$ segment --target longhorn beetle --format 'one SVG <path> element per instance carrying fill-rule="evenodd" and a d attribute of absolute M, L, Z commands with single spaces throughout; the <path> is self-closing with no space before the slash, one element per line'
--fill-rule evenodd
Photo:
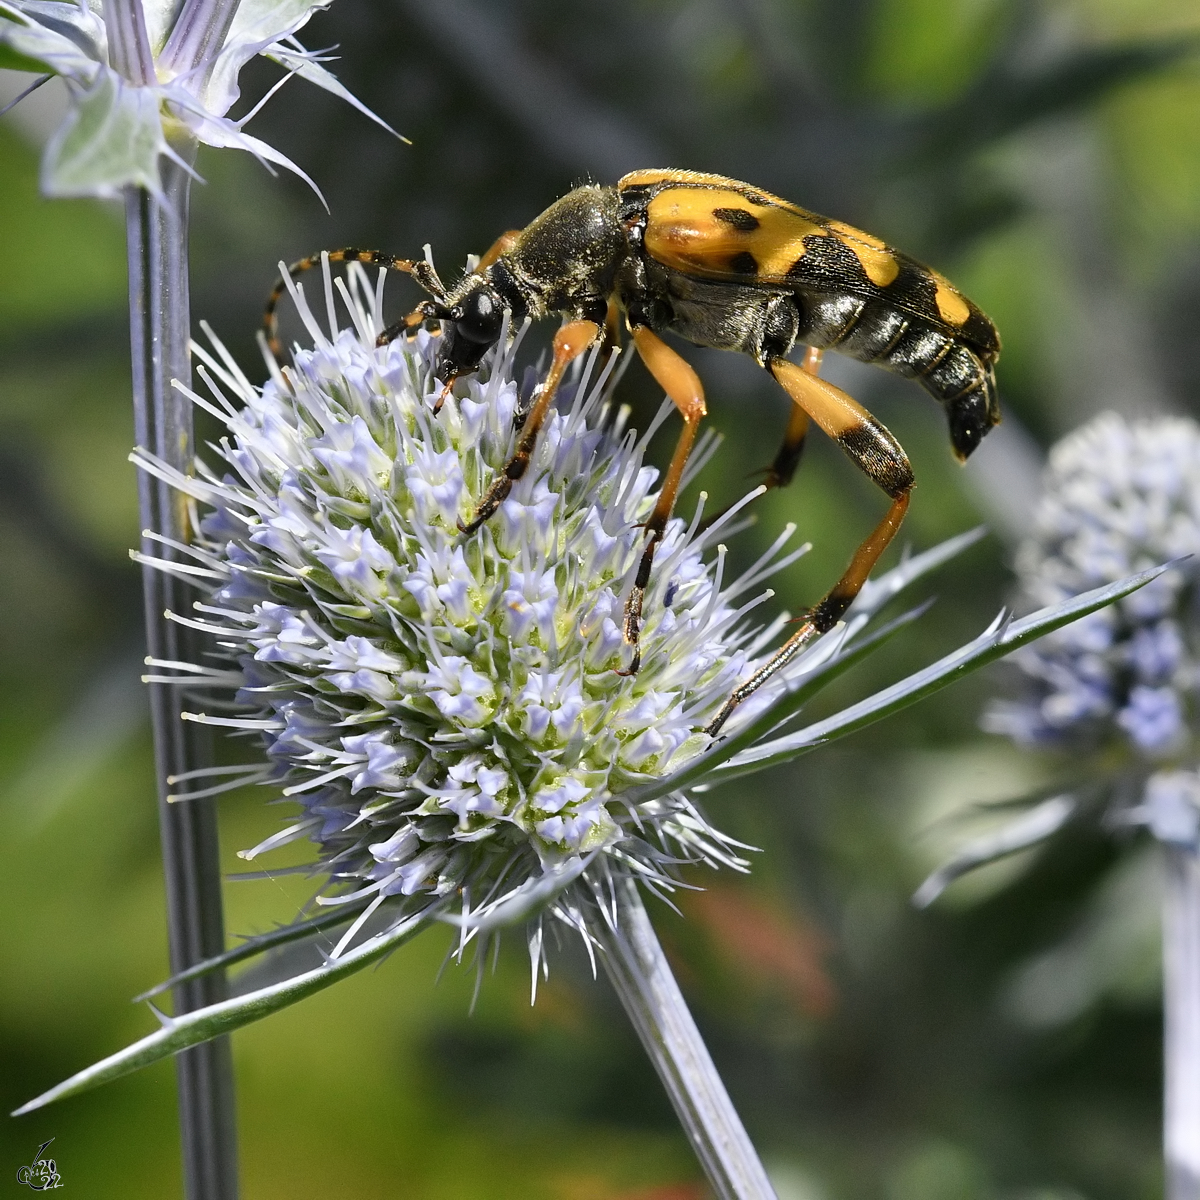
<path fill-rule="evenodd" d="M 523 424 L 515 452 L 461 530 L 470 534 L 491 517 L 527 468 L 539 431 L 567 365 L 596 342 L 616 345 L 621 313 L 640 357 L 683 417 L 684 425 L 646 529 L 647 540 L 624 612 L 624 638 L 634 651 L 626 674 L 637 672 L 643 598 L 706 403 L 697 373 L 660 336 L 670 332 L 691 343 L 746 353 L 775 378 L 794 403 L 782 445 L 765 474 L 767 487 L 785 486 L 796 471 L 810 420 L 816 423 L 892 500 L 887 513 L 856 551 L 847 569 L 774 656 L 732 693 L 706 731 L 715 737 L 736 706 L 843 615 L 903 521 L 914 480 L 907 456 L 893 435 L 855 400 L 817 374 L 826 348 L 915 379 L 945 407 L 953 452 L 964 461 L 999 418 L 994 369 L 1001 347 L 993 322 L 940 274 L 845 223 L 819 216 L 748 184 L 715 175 L 662 168 L 628 173 L 613 187 L 581 185 L 550 206 L 527 227 L 502 234 L 470 273 L 448 289 L 429 262 L 350 248 L 329 252 L 329 260 L 372 264 L 409 273 L 431 297 L 378 337 L 381 345 L 427 321 L 440 321 L 443 334 L 434 369 L 448 391 L 456 377 L 475 371 L 499 338 L 506 308 L 517 320 L 563 314 L 565 322 L 554 337 L 552 367 Z M 278 281 L 264 315 L 269 347 L 279 356 L 275 310 L 286 284 Z M 808 348 L 801 366 L 786 357 L 798 342 Z M 320 262 L 318 254 L 288 268 L 293 276 Z"/>

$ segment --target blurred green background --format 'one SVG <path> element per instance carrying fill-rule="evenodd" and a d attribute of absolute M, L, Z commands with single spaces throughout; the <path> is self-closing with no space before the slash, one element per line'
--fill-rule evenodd
<path fill-rule="evenodd" d="M 938 656 L 980 630 L 1009 595 L 1008 557 L 1028 515 L 1043 447 L 1097 411 L 1191 411 L 1200 406 L 1200 18 L 1193 0 L 542 0 L 342 0 L 304 31 L 310 48 L 340 44 L 339 78 L 414 143 L 405 147 L 327 95 L 292 83 L 253 127 L 306 168 L 327 194 L 331 215 L 293 178 L 274 179 L 246 156 L 202 154 L 194 205 L 194 307 L 251 367 L 258 315 L 279 259 L 350 243 L 414 255 L 430 241 L 444 273 L 584 178 L 608 181 L 635 167 L 673 165 L 733 175 L 870 230 L 943 270 L 996 319 L 1006 344 L 999 377 L 1008 419 L 962 471 L 951 460 L 941 415 L 914 384 L 834 360 L 826 373 L 871 406 L 910 450 L 919 483 L 904 536 L 918 549 L 987 519 L 995 535 L 938 574 L 934 611 L 822 701 L 841 704 Z M 717 1062 L 785 1200 L 1148 1200 L 1161 1195 L 1156 885 L 1151 849 L 1071 828 L 1041 851 L 980 873 L 919 914 L 907 897 L 947 849 L 986 819 L 972 806 L 1039 787 L 1063 769 L 977 731 L 979 710 L 1005 679 L 994 671 L 776 775 L 704 799 L 717 824 L 760 848 L 750 879 L 695 875 L 709 889 L 652 912 Z M 0 122 L 0 865 L 8 911 L 0 944 L 0 1098 L 6 1110 L 151 1028 L 151 1016 L 127 1000 L 167 972 L 151 759 L 140 674 L 140 584 L 126 552 L 136 541 L 122 215 L 116 207 L 39 200 L 36 159 L 61 103 L 54 82 Z M 376 970 L 234 1036 L 245 1197 L 673 1199 L 699 1198 L 698 1168 L 610 990 L 568 943 L 532 1010 L 522 940 L 510 938 L 472 1016 L 470 972 L 441 966 L 449 935 L 430 931 Z M 24 1195 L 14 1173 L 47 1137 L 70 1193 L 91 1198 L 180 1195 L 173 1071 L 165 1064 L 1 1128 L 0 1189 Z M 769 496 L 734 553 L 747 562 L 791 519 L 816 549 L 775 584 L 792 610 L 818 597 L 885 504 L 831 445 L 814 440 L 796 486 Z M 699 484 L 725 504 L 774 453 L 787 402 L 748 360 L 694 352 L 725 445 Z M 306 894 L 294 876 L 227 887 L 229 931 L 249 933 L 291 916 Z M 253 794 L 224 798 L 221 835 L 229 867 L 279 819 Z M 644 424 L 659 396 L 637 363 L 622 385 Z M 262 63 L 246 72 L 246 108 L 275 78 Z"/>

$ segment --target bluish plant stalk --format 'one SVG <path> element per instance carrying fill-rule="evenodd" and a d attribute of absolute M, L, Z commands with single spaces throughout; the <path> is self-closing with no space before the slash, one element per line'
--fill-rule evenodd
<path fill-rule="evenodd" d="M 193 448 L 192 407 L 171 382 L 190 384 L 190 321 L 188 255 L 189 173 L 196 149 L 195 139 L 180 134 L 172 146 L 178 160 L 163 162 L 161 196 L 140 188 L 126 189 L 133 392 L 136 443 L 161 455 L 186 474 L 192 472 Z M 211 734 L 182 720 L 182 689 L 151 681 L 150 696 L 171 967 L 176 973 L 223 951 L 225 942 L 215 800 L 170 804 L 171 779 L 212 763 Z M 233 1069 L 228 1037 L 183 1052 L 176 1059 L 185 1193 L 189 1200 L 235 1200 L 238 1191 Z M 166 613 L 191 609 L 188 584 L 163 572 L 143 569 L 148 658 L 161 661 L 188 660 L 194 653 L 192 632 L 166 619 Z M 187 506 L 176 492 L 143 474 L 138 479 L 143 553 L 174 555 L 170 542 L 187 544 L 192 537 Z M 152 81 L 152 61 L 140 4 L 106 0 L 105 12 L 114 66 L 139 86 Z M 226 999 L 224 972 L 220 971 L 178 984 L 172 991 L 176 1015 Z M 226 29 L 237 3 L 218 6 L 210 16 Z"/>
<path fill-rule="evenodd" d="M 190 472 L 193 442 L 191 406 L 171 387 L 171 379 L 190 380 L 188 345 L 189 319 L 186 240 L 189 178 L 182 168 L 168 163 L 163 169 L 164 203 L 138 188 L 127 195 L 127 224 L 136 441 Z M 211 735 L 203 727 L 181 720 L 184 697 L 179 688 L 150 682 L 149 689 L 155 750 L 158 800 L 172 972 L 178 972 L 225 950 L 215 799 L 169 804 L 170 779 L 211 764 Z M 177 1064 L 184 1173 L 188 1200 L 230 1200 L 238 1194 L 232 1060 L 227 1036 L 179 1054 Z M 191 632 L 165 619 L 165 612 L 190 610 L 189 586 L 161 571 L 143 570 L 148 657 L 164 662 L 192 658 Z M 152 532 L 181 543 L 190 540 L 186 507 L 170 489 L 142 474 L 138 483 L 143 553 L 170 554 L 170 549 L 148 536 Z M 176 1015 L 223 1000 L 227 995 L 223 971 L 179 984 L 172 990 Z"/>
<path fill-rule="evenodd" d="M 645 1049 L 657 1071 L 713 1189 L 720 1200 L 774 1200 L 775 1193 L 719 1075 L 684 1000 L 631 876 L 617 877 L 612 910 L 594 909 L 588 920 L 588 931 L 604 950 L 600 959 Z"/>
<path fill-rule="evenodd" d="M 1167 1181 L 1167 1200 L 1200 1200 L 1200 859 L 1191 848 L 1169 846 L 1164 849 L 1166 870 L 1163 922 L 1164 999 L 1164 1153 Z"/>

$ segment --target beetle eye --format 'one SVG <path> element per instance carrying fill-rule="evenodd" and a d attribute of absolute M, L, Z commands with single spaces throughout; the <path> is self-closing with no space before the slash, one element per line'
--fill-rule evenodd
<path fill-rule="evenodd" d="M 502 321 L 502 309 L 496 298 L 488 290 L 480 289 L 474 293 L 452 311 L 451 318 L 455 322 L 457 332 L 467 340 L 478 343 L 492 343 L 499 337 Z"/>

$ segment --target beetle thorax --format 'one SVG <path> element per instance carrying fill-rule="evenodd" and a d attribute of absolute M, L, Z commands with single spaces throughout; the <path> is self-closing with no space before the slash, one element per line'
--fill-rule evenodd
<path fill-rule="evenodd" d="M 619 219 L 616 189 L 588 185 L 579 187 L 549 207 L 521 232 L 514 247 L 487 270 L 501 292 L 508 276 L 521 293 L 530 316 L 538 317 L 558 312 L 574 317 L 602 321 L 618 270 L 630 251 Z"/>

